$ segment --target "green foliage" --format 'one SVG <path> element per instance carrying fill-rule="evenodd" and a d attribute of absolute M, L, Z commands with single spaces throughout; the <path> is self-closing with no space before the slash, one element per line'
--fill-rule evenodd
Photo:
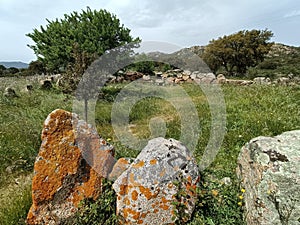
<path fill-rule="evenodd" d="M 75 219 L 75 224 L 80 225 L 114 225 L 118 224 L 118 218 L 116 215 L 116 195 L 112 187 L 112 181 L 103 180 L 102 192 L 97 200 L 89 199 L 84 199 L 81 203 Z"/>
<path fill-rule="evenodd" d="M 242 213 L 243 208 L 241 204 L 243 196 L 240 190 L 238 183 L 225 184 L 221 181 L 211 176 L 213 173 L 213 171 L 207 171 L 203 174 L 202 172 L 200 186 L 197 192 L 198 198 L 192 221 L 189 222 L 188 225 L 204 225 L 209 224 L 213 225 L 232 224 L 236 224 L 241 225 L 245 224 Z M 236 182 L 236 179 L 231 179 L 235 182 Z"/>
<path fill-rule="evenodd" d="M 44 73 L 44 74 L 46 73 L 46 69 L 44 64 L 40 61 L 37 60 L 35 61 L 30 62 L 28 69 L 27 69 L 29 73 L 33 75 L 38 74 L 40 75 Z"/>
<path fill-rule="evenodd" d="M 284 76 L 300 77 L 300 48 L 298 47 L 287 46 L 282 44 L 275 43 L 272 47 L 269 53 L 266 57 L 264 61 L 260 63 L 255 67 L 248 70 L 247 75 L 250 79 L 258 76 L 263 76 L 272 78 L 276 78 Z"/>
<path fill-rule="evenodd" d="M 222 68 L 230 75 L 238 74 L 239 75 L 244 75 L 249 67 L 254 67 L 259 63 L 263 61 L 266 55 L 269 51 L 273 43 L 267 43 L 273 35 L 272 31 L 264 30 L 255 30 L 247 31 L 249 30 L 244 30 L 228 36 L 221 37 L 216 40 L 212 40 L 209 44 L 205 49 L 203 56 L 204 61 L 208 64 L 211 70 L 215 72 Z"/>
<path fill-rule="evenodd" d="M 152 60 L 148 61 L 149 60 L 146 54 L 140 54 L 136 56 L 136 60 L 139 62 L 134 63 L 127 67 L 127 69 L 133 70 L 139 72 L 150 75 L 153 75 L 154 73 L 155 66 L 155 62 L 151 61 Z"/>
<path fill-rule="evenodd" d="M 134 39 L 130 34 L 130 30 L 119 23 L 121 21 L 114 15 L 105 10 L 93 11 L 89 8 L 88 8 L 80 13 L 74 12 L 69 15 L 65 14 L 63 19 L 57 19 L 53 21 L 47 20 L 48 23 L 45 28 L 41 25 L 40 30 L 34 29 L 32 33 L 27 34 L 36 44 L 28 46 L 33 49 L 39 60 L 45 64 L 48 71 L 54 71 L 65 70 L 68 65 L 74 66 L 77 62 L 72 53 L 74 50 L 74 45 L 78 45 L 76 51 L 86 54 L 101 56 L 107 50 L 132 42 L 139 42 L 138 38 Z"/>

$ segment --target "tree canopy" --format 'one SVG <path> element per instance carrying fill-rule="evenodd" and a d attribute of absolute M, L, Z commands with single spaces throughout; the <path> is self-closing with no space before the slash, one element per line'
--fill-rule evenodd
<path fill-rule="evenodd" d="M 65 14 L 63 19 L 51 21 L 47 19 L 48 24 L 45 27 L 41 26 L 40 30 L 34 29 L 32 33 L 26 34 L 34 41 L 35 45 L 28 45 L 35 53 L 38 58 L 46 67 L 47 71 L 56 72 L 69 66 L 73 66 L 77 63 L 74 55 L 74 51 L 79 52 L 83 54 L 87 54 L 94 59 L 98 56 L 100 56 L 107 50 L 132 42 L 139 42 L 139 38 L 133 38 L 130 34 L 130 30 L 119 23 L 121 21 L 114 15 L 105 10 L 93 11 L 88 7 L 88 8 L 80 13 L 77 12 L 73 12 L 69 15 Z"/>
<path fill-rule="evenodd" d="M 267 30 L 250 30 L 252 31 L 245 30 L 226 36 L 221 37 L 216 40 L 212 39 L 205 49 L 203 56 L 204 61 L 206 62 L 213 72 L 217 72 L 221 68 L 225 69 L 226 72 L 230 75 L 236 74 L 241 75 L 245 74 L 249 67 L 253 67 L 264 60 L 265 56 L 270 50 L 273 43 L 269 41 L 273 34 L 272 32 L 266 29 Z"/>

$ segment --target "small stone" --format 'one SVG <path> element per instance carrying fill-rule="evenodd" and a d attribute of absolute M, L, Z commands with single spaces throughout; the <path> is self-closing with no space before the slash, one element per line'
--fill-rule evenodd
<path fill-rule="evenodd" d="M 9 87 L 8 87 L 6 88 L 5 89 L 3 95 L 4 97 L 11 98 L 18 97 L 15 90 L 13 88 Z"/>

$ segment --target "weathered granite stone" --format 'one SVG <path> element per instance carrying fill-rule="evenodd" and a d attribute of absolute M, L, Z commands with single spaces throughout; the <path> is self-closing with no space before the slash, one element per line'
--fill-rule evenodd
<path fill-rule="evenodd" d="M 115 164 L 111 172 L 108 177 L 108 179 L 114 181 L 124 172 L 128 169 L 130 165 L 134 160 L 135 159 L 127 158 L 120 158 Z"/>
<path fill-rule="evenodd" d="M 99 138 L 96 131 L 83 121 L 80 121 L 76 115 L 63 110 L 54 110 L 47 118 L 44 123 L 42 134 L 42 142 L 39 153 L 34 164 L 34 177 L 32 183 L 32 205 L 27 217 L 27 224 L 62 224 L 74 216 L 79 202 L 85 198 L 97 198 L 101 191 L 101 180 L 110 172 L 113 160 L 112 151 L 112 146 L 108 145 L 103 139 Z M 87 160 L 83 158 L 84 153 L 87 157 Z M 75 132 L 74 126 L 78 128 Z M 87 163 L 88 160 L 93 163 Z"/>
<path fill-rule="evenodd" d="M 246 192 L 244 193 L 245 207 L 245 216 L 248 225 L 299 225 L 300 213 L 300 130 L 282 133 L 284 134 L 274 137 L 259 137 L 252 140 L 242 148 L 241 152 L 238 159 L 238 165 L 237 172 L 238 176 L 242 181 L 242 185 Z"/>
<path fill-rule="evenodd" d="M 144 148 L 135 160 L 130 166 L 114 183 L 113 187 L 117 194 L 117 214 L 124 218 L 124 224 L 146 224 L 150 225 L 165 224 L 172 224 L 177 220 L 176 213 L 176 209 L 172 203 L 179 202 L 186 206 L 186 213 L 190 216 L 194 209 L 196 197 L 195 191 L 199 178 L 199 171 L 196 163 L 188 149 L 179 142 L 173 139 L 156 138 L 149 141 L 148 145 Z M 185 197 L 176 198 L 179 188 L 180 187 L 186 193 Z"/>

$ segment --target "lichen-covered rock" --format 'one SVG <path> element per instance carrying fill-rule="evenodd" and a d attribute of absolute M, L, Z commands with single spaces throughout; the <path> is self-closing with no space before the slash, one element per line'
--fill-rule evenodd
<path fill-rule="evenodd" d="M 111 169 L 113 160 L 112 152 L 113 152 L 112 146 L 108 145 L 103 139 L 99 138 L 96 131 L 83 121 L 79 120 L 75 114 L 62 110 L 54 110 L 47 118 L 44 123 L 42 134 L 42 142 L 39 153 L 34 164 L 34 177 L 32 183 L 32 199 L 33 203 L 27 217 L 27 224 L 62 224 L 74 216 L 79 202 L 85 198 L 97 198 L 101 191 L 101 184 L 102 178 L 108 175 Z M 79 129 L 73 129 L 75 125 Z"/>
<path fill-rule="evenodd" d="M 242 181 L 242 185 L 246 192 L 244 193 L 245 207 L 245 216 L 248 225 L 299 225 L 300 213 L 300 130 L 287 132 L 275 137 L 259 137 L 252 140 L 242 148 L 241 152 L 238 159 L 238 163 L 237 174 Z"/>
<path fill-rule="evenodd" d="M 156 138 L 149 141 L 148 145 L 144 148 L 135 160 L 130 166 L 114 183 L 113 187 L 117 194 L 117 214 L 123 218 L 125 224 L 145 224 L 149 225 L 156 224 L 171 224 L 176 221 L 178 212 L 173 202 L 176 202 L 186 206 L 185 215 L 187 220 L 189 218 L 194 209 L 196 197 L 195 189 L 199 180 L 199 171 L 196 163 L 188 149 L 179 142 L 173 139 Z M 180 196 L 179 189 L 187 195 Z"/>
<path fill-rule="evenodd" d="M 127 170 L 133 161 L 133 159 L 129 158 L 120 158 L 115 164 L 111 172 L 108 177 L 109 180 L 114 181 L 124 172 Z"/>

